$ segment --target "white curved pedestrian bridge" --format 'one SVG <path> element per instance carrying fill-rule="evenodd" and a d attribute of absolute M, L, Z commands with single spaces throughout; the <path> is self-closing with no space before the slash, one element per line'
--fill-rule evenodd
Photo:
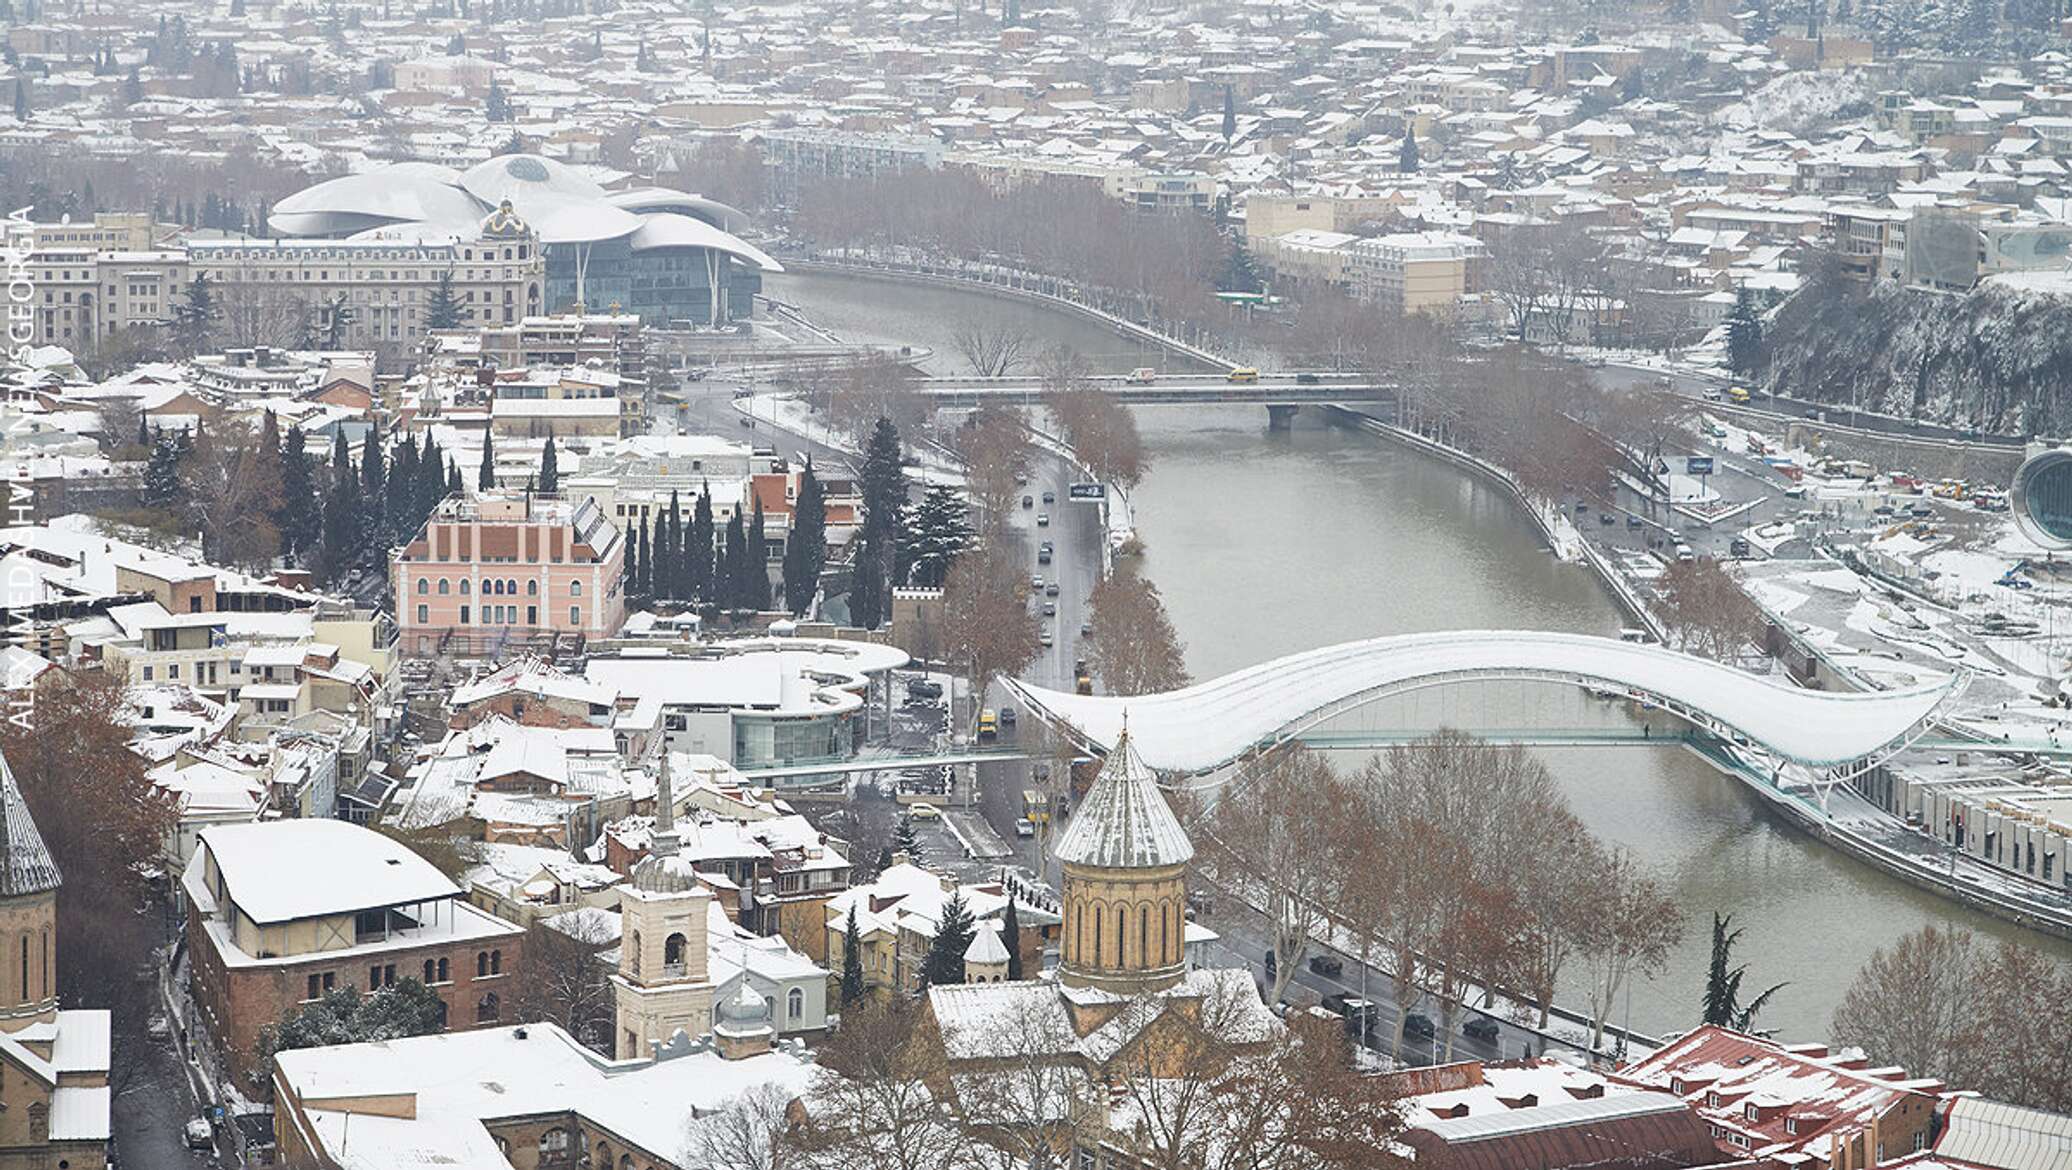
<path fill-rule="evenodd" d="M 1647 699 L 1701 726 L 1744 737 L 1786 761 L 1827 769 L 1865 760 L 1904 742 L 1957 686 L 1959 679 L 1897 691 L 1854 693 L 1808 690 L 1773 682 L 1725 665 L 1658 647 L 1593 636 L 1537 631 L 1507 630 L 1405 635 L 1353 642 L 1290 655 L 1174 691 L 1127 697 L 1078 695 L 1009 680 L 1007 685 L 1038 715 L 1086 745 L 1102 750 L 1116 741 L 1126 716 L 1132 742 L 1146 763 L 1161 771 L 1203 775 L 1289 741 L 1318 724 L 1379 699 L 1441 685 L 1484 680 L 1540 681 L 1611 688 Z"/>

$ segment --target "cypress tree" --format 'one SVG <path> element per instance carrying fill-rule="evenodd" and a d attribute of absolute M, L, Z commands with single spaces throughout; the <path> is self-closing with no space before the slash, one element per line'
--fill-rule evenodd
<path fill-rule="evenodd" d="M 963 984 L 966 975 L 964 957 L 973 937 L 975 926 L 960 892 L 953 892 L 943 906 L 937 931 L 923 965 L 922 979 L 925 986 Z"/>
<path fill-rule="evenodd" d="M 309 460 L 304 450 L 305 436 L 298 423 L 288 428 L 278 453 L 283 498 L 280 524 L 283 555 L 307 555 L 313 552 L 321 533 L 321 506 L 317 498 Z"/>
<path fill-rule="evenodd" d="M 1006 976 L 1007 981 L 1021 981 L 1024 977 L 1023 962 L 1019 942 L 1019 931 L 1018 916 L 1015 898 L 1010 892 L 1003 916 L 1002 937 L 1008 953 Z"/>
<path fill-rule="evenodd" d="M 783 563 L 783 575 L 786 606 L 794 616 L 803 616 L 812 603 L 826 555 L 825 514 L 824 494 L 809 462 L 802 472 Z"/>
<path fill-rule="evenodd" d="M 412 535 L 446 494 L 447 480 L 444 455 L 437 443 L 436 436 L 428 432 L 420 458 L 416 514 L 410 527 Z"/>
<path fill-rule="evenodd" d="M 447 464 L 447 481 L 445 489 L 445 496 L 458 496 L 464 494 L 464 483 L 458 465 L 449 460 Z"/>
<path fill-rule="evenodd" d="M 492 432 L 485 431 L 482 456 L 478 474 L 478 489 L 486 492 L 496 487 L 495 470 L 495 456 Z"/>
<path fill-rule="evenodd" d="M 636 596 L 639 576 L 639 544 L 635 533 L 629 528 L 625 534 L 625 550 L 623 558 L 623 576 L 622 589 L 629 601 Z"/>
<path fill-rule="evenodd" d="M 861 477 L 864 509 L 863 526 L 855 561 L 849 605 L 851 622 L 866 629 L 875 629 L 887 615 L 892 573 L 901 536 L 907 493 L 897 429 L 888 419 L 879 418 L 868 444 Z"/>
<path fill-rule="evenodd" d="M 658 515 L 653 535 L 653 560 L 650 575 L 650 586 L 653 596 L 659 599 L 676 599 L 679 595 L 680 551 L 672 519 L 680 523 L 679 494 L 672 489 L 668 511 Z"/>
<path fill-rule="evenodd" d="M 741 513 L 737 508 L 730 518 L 726 531 L 724 548 L 715 571 L 717 600 L 722 609 L 737 610 L 748 608 L 749 602 L 741 596 L 740 586 L 745 576 L 740 567 L 746 557 L 746 536 Z"/>
<path fill-rule="evenodd" d="M 855 908 L 853 903 L 848 911 L 844 934 L 844 955 L 840 986 L 840 1003 L 844 1010 L 861 1001 L 866 993 L 866 987 L 862 963 L 860 934 L 857 923 Z"/>
<path fill-rule="evenodd" d="M 1412 174 L 1418 172 L 1420 165 L 1420 152 L 1414 133 L 1414 129 L 1406 126 L 1405 136 L 1399 148 L 1399 172 L 1406 174 Z"/>
<path fill-rule="evenodd" d="M 711 504 L 711 489 L 708 481 L 701 481 L 701 492 L 695 503 L 689 535 L 685 542 L 686 578 L 693 597 L 703 601 L 718 601 L 714 584 L 714 559 L 715 527 Z"/>
<path fill-rule="evenodd" d="M 539 490 L 542 494 L 553 495 L 558 494 L 558 459 L 554 436 L 550 430 L 544 447 L 539 476 Z"/>
<path fill-rule="evenodd" d="M 771 586 L 768 574 L 764 510 L 758 497 L 755 502 L 752 518 L 739 567 L 741 578 L 739 588 L 744 606 L 760 612 L 771 608 Z"/>
<path fill-rule="evenodd" d="M 646 517 L 642 515 L 638 531 L 638 552 L 639 574 L 634 587 L 633 595 L 646 602 L 652 595 L 652 577 L 653 569 L 649 530 Z"/>

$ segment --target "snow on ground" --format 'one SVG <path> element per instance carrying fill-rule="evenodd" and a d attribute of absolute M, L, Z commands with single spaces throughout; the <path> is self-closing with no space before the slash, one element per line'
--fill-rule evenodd
<path fill-rule="evenodd" d="M 765 423 L 779 430 L 840 451 L 861 460 L 862 450 L 853 437 L 826 424 L 806 402 L 768 394 L 756 394 L 734 400 L 734 408 L 759 423 Z M 953 459 L 925 444 L 909 444 L 909 453 L 920 460 L 920 466 L 907 468 L 909 479 L 961 488 L 965 482 L 961 467 Z"/>
<path fill-rule="evenodd" d="M 1741 128 L 1781 129 L 1797 133 L 1823 126 L 1840 118 L 1869 114 L 1872 94 L 1866 75 L 1859 71 L 1797 71 L 1785 74 L 1756 91 L 1744 100 L 1723 107 L 1712 118 L 1717 125 Z"/>

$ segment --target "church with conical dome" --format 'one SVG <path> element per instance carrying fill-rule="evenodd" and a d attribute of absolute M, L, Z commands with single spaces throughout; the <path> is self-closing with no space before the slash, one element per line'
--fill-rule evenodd
<path fill-rule="evenodd" d="M 1076 1067 L 1094 1081 L 1110 1080 L 1128 1070 L 1159 1069 L 1169 1054 L 1188 1047 L 1161 1042 L 1180 1031 L 1239 1046 L 1265 1043 L 1278 1027 L 1247 970 L 1190 968 L 1184 944 L 1187 867 L 1194 847 L 1124 729 L 1068 827 L 1055 839 L 1051 852 L 1062 865 L 1063 920 L 1059 964 L 1040 978 L 930 986 L 926 1017 L 950 1074 L 984 1069 L 1001 1060 L 1038 1058 Z M 1046 1051 L 1030 1053 L 1029 1044 L 1044 1037 Z"/>

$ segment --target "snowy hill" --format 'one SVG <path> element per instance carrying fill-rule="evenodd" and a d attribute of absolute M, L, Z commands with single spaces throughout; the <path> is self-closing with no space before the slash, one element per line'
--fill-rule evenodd
<path fill-rule="evenodd" d="M 1859 402 L 1866 408 L 2006 433 L 2065 433 L 2072 428 L 2072 272 L 2037 272 L 1991 277 L 1967 294 L 1909 290 L 1887 281 L 1857 296 L 1824 295 L 1812 288 L 1779 309 L 1766 334 L 1770 356 L 1767 381 L 1782 393 L 1841 404 Z"/>

